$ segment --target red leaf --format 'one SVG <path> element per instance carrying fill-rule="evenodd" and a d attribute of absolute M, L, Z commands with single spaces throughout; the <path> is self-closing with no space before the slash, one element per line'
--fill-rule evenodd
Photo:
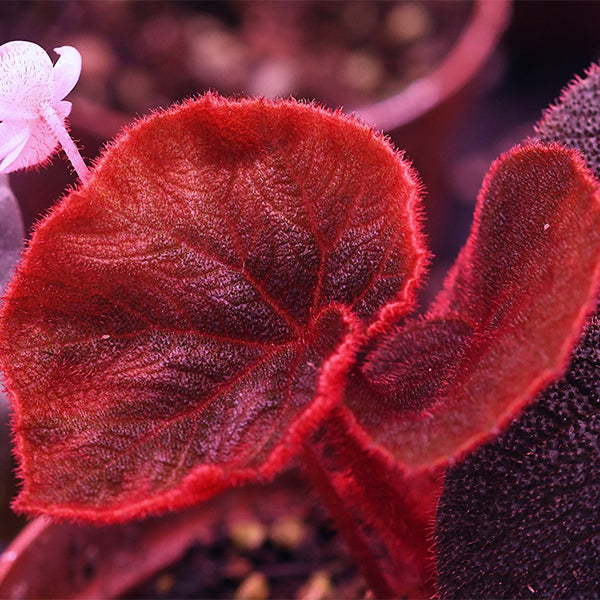
<path fill-rule="evenodd" d="M 472 233 L 448 278 L 445 287 L 423 322 L 411 322 L 376 340 L 361 372 L 354 374 L 345 402 L 366 434 L 365 444 L 376 441 L 411 470 L 452 459 L 496 432 L 543 387 L 561 373 L 595 299 L 598 286 L 600 250 L 600 191 L 577 153 L 557 146 L 528 145 L 516 148 L 494 163 L 480 193 Z"/>
<path fill-rule="evenodd" d="M 16 412 L 15 430 L 24 487 L 16 505 L 22 510 L 110 521 L 198 501 L 229 485 L 275 474 L 285 463 L 301 439 L 340 399 L 345 374 L 354 358 L 359 319 L 370 325 L 385 304 L 384 321 L 409 310 L 426 258 L 417 221 L 418 186 L 409 167 L 384 139 L 349 118 L 295 102 L 231 101 L 209 96 L 147 119 L 128 130 L 105 154 L 86 186 L 70 194 L 37 229 L 9 292 L 1 317 L 0 351 Z"/>

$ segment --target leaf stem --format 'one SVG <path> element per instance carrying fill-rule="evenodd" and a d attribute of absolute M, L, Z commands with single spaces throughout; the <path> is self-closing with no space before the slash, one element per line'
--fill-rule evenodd
<path fill-rule="evenodd" d="M 319 457 L 310 444 L 305 444 L 301 455 L 304 467 L 314 485 L 332 516 L 340 533 L 348 545 L 357 564 L 362 571 L 377 598 L 394 598 L 394 587 L 388 576 L 381 568 L 379 562 L 371 550 L 367 541 L 363 535 L 360 528 L 340 497 L 329 475 L 320 463 Z"/>
<path fill-rule="evenodd" d="M 434 555 L 431 534 L 436 505 L 441 491 L 441 471 L 427 472 L 409 477 L 391 461 L 371 449 L 362 446 L 345 421 L 343 410 L 338 407 L 310 441 L 305 442 L 302 458 L 307 473 L 333 518 L 340 533 L 344 537 L 355 560 L 377 598 L 430 598 L 434 593 Z"/>

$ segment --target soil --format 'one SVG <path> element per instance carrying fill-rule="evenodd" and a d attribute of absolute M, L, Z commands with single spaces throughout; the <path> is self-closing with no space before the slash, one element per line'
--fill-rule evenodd
<path fill-rule="evenodd" d="M 238 599 L 295 598 L 301 599 L 362 598 L 367 595 L 366 586 L 319 501 L 295 468 L 272 482 L 228 490 L 201 504 L 182 510 L 120 524 L 98 526 L 40 519 L 32 521 L 23 532 L 18 546 L 12 546 L 0 561 L 0 598 L 29 599 L 74 598 L 234 598 Z"/>
<path fill-rule="evenodd" d="M 365 583 L 348 554 L 343 542 L 319 502 L 299 480 L 286 477 L 286 485 L 276 493 L 264 493 L 251 497 L 221 513 L 219 518 L 211 523 L 209 540 L 205 539 L 189 548 L 177 562 L 168 566 L 140 585 L 128 591 L 123 597 L 133 599 L 160 598 L 245 598 L 259 600 L 270 598 L 295 598 L 299 600 L 314 600 L 329 598 L 364 598 L 367 591 Z"/>

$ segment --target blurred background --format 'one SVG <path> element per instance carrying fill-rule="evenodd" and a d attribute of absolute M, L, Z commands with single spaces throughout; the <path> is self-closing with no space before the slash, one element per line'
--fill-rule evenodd
<path fill-rule="evenodd" d="M 338 0 L 185 2 L 181 1 L 75 0 L 0 1 L 0 41 L 30 40 L 49 50 L 64 45 L 75 45 L 84 57 L 81 80 L 68 99 L 73 102 L 71 125 L 84 157 L 91 162 L 122 126 L 138 116 L 210 89 L 229 96 L 238 94 L 303 98 L 358 114 L 379 129 L 384 129 L 415 165 L 426 189 L 426 228 L 435 257 L 423 304 L 432 296 L 468 234 L 473 208 L 482 179 L 494 157 L 533 134 L 533 125 L 574 75 L 583 75 L 588 66 L 600 57 L 600 2 L 483 0 L 421 1 Z M 76 181 L 65 161 L 58 155 L 45 170 L 11 175 L 11 184 L 21 206 L 26 230 Z M 7 508 L 15 489 L 6 426 L 0 444 L 0 546 L 5 546 L 23 524 Z"/>
<path fill-rule="evenodd" d="M 84 156 L 93 161 L 104 143 L 135 117 L 209 89 L 228 95 L 237 94 L 306 98 L 351 112 L 356 110 L 377 128 L 384 129 L 415 164 L 427 191 L 427 228 L 437 261 L 431 278 L 443 273 L 467 234 L 474 203 L 482 178 L 493 158 L 532 133 L 532 125 L 574 74 L 581 74 L 600 54 L 600 3 L 589 1 L 529 1 L 487 0 L 420 1 L 336 0 L 183 2 L 179 1 L 79 0 L 4 2 L 0 3 L 0 42 L 19 39 L 37 42 L 55 58 L 53 47 L 75 45 L 83 55 L 83 73 L 69 99 L 74 103 L 70 124 Z M 58 155 L 49 169 L 10 176 L 28 228 L 74 179 L 66 162 Z M 396 99 L 391 109 L 368 110 L 384 99 Z M 423 83 L 433 82 L 429 95 Z"/>

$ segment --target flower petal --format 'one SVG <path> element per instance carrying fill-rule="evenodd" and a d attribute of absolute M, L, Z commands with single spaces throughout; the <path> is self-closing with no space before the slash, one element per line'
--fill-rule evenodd
<path fill-rule="evenodd" d="M 19 162 L 19 159 L 30 135 L 30 130 L 25 121 L 17 121 L 15 122 L 6 122 L 0 123 L 0 172 L 5 173 L 12 172 L 20 167 L 14 165 Z"/>
<path fill-rule="evenodd" d="M 45 122 L 40 120 L 34 124 L 35 126 L 31 128 L 31 133 L 28 139 L 21 155 L 14 165 L 13 170 L 26 168 L 38 165 L 47 160 L 54 152 L 58 146 L 58 140 L 53 132 Z"/>
<path fill-rule="evenodd" d="M 60 101 L 55 103 L 53 107 L 59 117 L 64 121 L 71 111 L 72 107 L 72 103 L 68 101 Z"/>
<path fill-rule="evenodd" d="M 50 103 L 52 99 L 53 76 L 52 63 L 46 52 L 36 44 L 24 41 L 11 41 L 0 46 L 0 118 L 4 120 L 31 119 L 36 117 L 40 106 L 45 103 Z"/>
<path fill-rule="evenodd" d="M 52 100 L 53 104 L 61 100 L 69 94 L 76 84 L 80 76 L 82 65 L 82 57 L 78 50 L 71 46 L 65 46 L 53 49 L 60 57 L 54 66 L 53 73 L 54 83 Z"/>
<path fill-rule="evenodd" d="M 24 117 L 19 116 L 20 114 L 13 103 L 9 101 L 5 101 L 0 97 L 0 121 L 13 121 L 18 119 L 22 119 Z"/>
<path fill-rule="evenodd" d="M 43 162 L 51 156 L 58 146 L 58 140 L 49 125 L 41 119 L 26 121 L 6 121 L 0 124 L 0 157 L 4 157 L 0 166 L 0 172 L 10 172 L 35 166 Z"/>

